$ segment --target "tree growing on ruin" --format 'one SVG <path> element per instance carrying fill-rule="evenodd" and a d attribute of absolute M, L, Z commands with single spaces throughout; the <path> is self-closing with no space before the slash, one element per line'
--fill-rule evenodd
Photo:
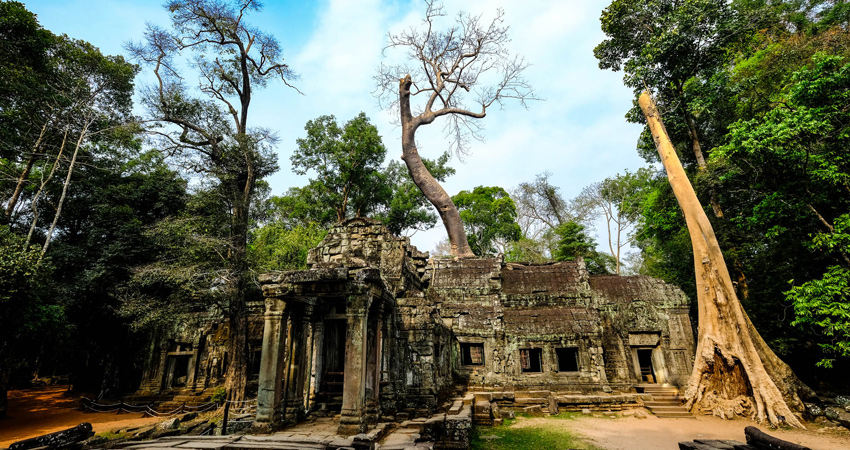
<path fill-rule="evenodd" d="M 634 173 L 628 171 L 592 184 L 584 189 L 574 201 L 577 210 L 582 212 L 583 217 L 593 216 L 600 217 L 605 220 L 608 246 L 611 255 L 615 262 L 615 271 L 617 275 L 621 274 L 622 249 L 632 243 L 631 234 L 639 218 L 639 211 L 636 207 L 640 200 L 640 194 L 649 181 L 652 173 L 647 169 L 640 169 Z"/>
<path fill-rule="evenodd" d="M 521 230 L 516 221 L 517 215 L 514 201 L 502 187 L 491 187 L 479 186 L 471 191 L 462 191 L 451 198 L 460 211 L 460 215 L 467 233 L 469 246 L 477 254 L 482 256 L 500 253 L 505 254 L 510 244 L 521 238 Z"/>
<path fill-rule="evenodd" d="M 451 198 L 424 165 L 417 148 L 416 133 L 420 127 L 442 119 L 447 136 L 451 139 L 453 148 L 462 153 L 466 150 L 469 138 L 480 139 L 481 126 L 479 120 L 484 118 L 490 108 L 507 100 L 517 100 L 523 104 L 534 97 L 533 90 L 522 75 L 527 66 L 523 58 L 511 55 L 507 47 L 509 40 L 503 11 L 499 10 L 493 20 L 488 23 L 480 17 L 463 12 L 458 14 L 453 25 L 442 31 L 438 28 L 440 19 L 446 15 L 439 3 L 428 0 L 422 27 L 410 29 L 388 37 L 387 50 L 398 49 L 406 51 L 408 63 L 396 65 L 382 65 L 377 76 L 379 97 L 399 112 L 402 136 L 402 157 L 414 182 L 437 211 L 446 229 L 451 245 L 451 255 L 458 257 L 470 257 L 475 255 L 468 245 L 466 234 L 458 211 Z"/>
<path fill-rule="evenodd" d="M 336 221 L 341 222 L 350 217 L 363 217 L 378 203 L 385 202 L 393 194 L 386 182 L 386 175 L 379 169 L 386 155 L 386 150 L 376 127 L 370 123 L 365 113 L 361 113 L 340 128 L 334 116 L 324 115 L 307 122 L 305 128 L 307 136 L 296 140 L 298 147 L 291 157 L 293 170 L 296 174 L 304 175 L 311 171 L 317 176 L 310 179 L 308 189 L 315 196 L 310 200 L 336 212 Z"/>
<path fill-rule="evenodd" d="M 800 382 L 790 368 L 775 355 L 757 332 L 739 301 L 715 234 L 667 134 L 658 111 L 648 92 L 644 92 L 639 98 L 639 104 L 644 113 L 671 186 L 684 214 L 693 249 L 699 317 L 699 336 L 693 370 L 686 393 L 686 408 L 710 411 L 717 416 L 729 418 L 736 415 L 747 415 L 761 422 L 768 422 L 773 425 L 787 424 L 798 427 L 803 426 L 795 414 L 804 408 L 803 399 L 815 394 Z"/>
<path fill-rule="evenodd" d="M 225 309 L 230 328 L 229 357 L 226 386 L 237 400 L 243 398 L 248 375 L 247 355 L 248 333 L 246 290 L 248 285 L 247 241 L 251 207 L 257 182 L 277 169 L 275 156 L 270 149 L 276 138 L 270 131 L 250 126 L 249 114 L 254 92 L 275 79 L 288 85 L 295 76 L 283 59 L 279 43 L 274 37 L 251 26 L 244 19 L 248 13 L 262 9 L 257 0 L 226 1 L 222 0 L 171 0 L 165 6 L 172 18 L 171 31 L 149 24 L 143 43 L 130 43 L 128 48 L 137 60 L 152 69 L 156 82 L 142 93 L 153 126 L 147 130 L 159 138 L 159 144 L 183 167 L 209 176 L 219 187 L 223 202 L 227 204 L 230 216 L 226 271 L 220 278 L 227 298 Z M 187 53 L 192 56 L 191 65 L 198 70 L 198 85 L 192 90 L 180 74 L 181 62 L 176 59 Z"/>

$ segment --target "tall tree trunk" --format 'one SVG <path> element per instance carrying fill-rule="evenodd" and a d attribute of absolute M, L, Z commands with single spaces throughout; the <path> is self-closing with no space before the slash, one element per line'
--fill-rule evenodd
<path fill-rule="evenodd" d="M 31 208 L 33 213 L 33 217 L 29 231 L 24 245 L 24 249 L 28 248 L 35 230 L 39 216 L 38 206 L 38 202 L 45 187 L 49 183 L 58 167 L 60 161 L 67 141 L 69 130 L 66 128 L 60 148 L 52 167 L 46 179 L 42 180 L 38 189 L 31 202 Z"/>
<path fill-rule="evenodd" d="M 77 140 L 72 158 L 70 162 L 67 175 L 63 187 L 62 193 L 54 217 L 54 219 L 48 232 L 41 252 L 37 263 L 39 265 L 47 251 L 60 216 L 70 183 L 76 160 L 81 146 L 87 133 L 88 127 L 91 123 L 90 117 L 85 120 L 84 125 Z"/>
<path fill-rule="evenodd" d="M 247 256 L 247 237 L 250 218 L 250 208 L 254 193 L 255 183 L 254 167 L 252 163 L 254 156 L 247 139 L 239 139 L 248 165 L 245 173 L 237 177 L 231 188 L 234 204 L 230 238 L 231 242 L 230 265 L 231 277 L 229 284 L 230 306 L 228 310 L 229 335 L 228 348 L 230 361 L 227 369 L 226 386 L 232 401 L 241 401 L 245 399 L 249 373 L 248 360 L 248 339 L 249 329 L 247 297 L 248 276 L 249 274 Z"/>
<path fill-rule="evenodd" d="M 466 234 L 458 211 L 451 198 L 426 168 L 419 155 L 415 142 L 415 132 L 420 125 L 431 123 L 435 117 L 431 114 L 424 114 L 413 118 L 410 107 L 410 89 L 412 82 L 408 74 L 399 84 L 400 106 L 402 129 L 402 159 L 405 163 L 414 182 L 428 200 L 437 210 L 446 229 L 451 246 L 450 255 L 463 258 L 476 256 L 469 246 Z"/>
<path fill-rule="evenodd" d="M 699 315 L 699 338 L 694 366 L 686 393 L 687 407 L 693 410 L 705 410 L 721 417 L 730 418 L 736 415 L 746 415 L 760 422 L 768 422 L 774 425 L 786 424 L 798 427 L 804 427 L 793 411 L 803 411 L 801 395 L 807 397 L 812 394 L 811 390 L 800 382 L 788 366 L 771 351 L 752 325 L 735 293 L 724 259 L 712 227 L 673 148 L 654 103 L 648 93 L 640 95 L 639 103 L 645 115 L 674 193 L 683 211 L 691 238 L 694 256 Z"/>
<path fill-rule="evenodd" d="M 32 153 L 23 171 L 19 177 L 14 191 L 5 211 L 5 222 L 9 224 L 13 212 L 17 204 L 24 185 L 28 177 L 32 167 L 36 159 L 36 154 L 40 147 L 48 125 L 50 121 L 48 120 L 44 124 L 34 145 Z"/>
<path fill-rule="evenodd" d="M 707 168 L 704 155 L 699 140 L 695 122 L 687 107 L 682 83 L 678 82 L 676 85 L 682 111 L 686 121 L 689 136 L 692 142 L 692 149 L 697 162 L 698 168 L 701 172 L 705 172 Z M 717 218 L 724 218 L 723 212 L 715 191 L 712 187 L 710 190 L 710 203 L 714 213 Z"/>
<path fill-rule="evenodd" d="M 15 189 L 12 196 L 9 201 L 5 210 L 4 219 L 5 223 L 11 222 L 12 214 L 17 204 L 23 189 L 23 187 L 29 175 L 36 158 L 34 153 L 28 160 L 21 174 L 18 179 Z"/>
<path fill-rule="evenodd" d="M 5 367 L 0 367 L 0 419 L 5 418 L 7 413 L 8 407 L 8 395 L 10 368 L 9 370 L 8 365 L 4 364 Z"/>

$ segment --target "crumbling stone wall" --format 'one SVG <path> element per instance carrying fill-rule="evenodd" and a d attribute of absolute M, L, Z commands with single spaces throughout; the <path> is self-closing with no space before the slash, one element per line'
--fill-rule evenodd
<path fill-rule="evenodd" d="M 229 329 L 226 321 L 214 314 L 197 313 L 183 316 L 182 319 L 157 330 L 151 334 L 145 358 L 145 364 L 139 388 L 133 397 L 139 400 L 143 398 L 154 399 L 178 396 L 181 402 L 205 402 L 215 389 L 223 385 L 228 362 L 228 345 Z M 261 314 L 262 305 L 258 303 L 249 304 L 251 311 L 249 322 L 249 379 L 248 394 L 256 393 L 263 325 Z"/>

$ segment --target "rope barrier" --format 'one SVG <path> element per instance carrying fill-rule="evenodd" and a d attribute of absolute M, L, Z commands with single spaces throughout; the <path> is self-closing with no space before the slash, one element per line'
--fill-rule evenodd
<path fill-rule="evenodd" d="M 184 404 L 170 411 L 158 411 L 152 408 L 151 405 L 135 405 L 126 403 L 122 401 L 114 404 L 102 404 L 98 403 L 93 400 L 83 397 L 82 400 L 82 409 L 94 412 L 105 413 L 116 412 L 117 414 L 126 413 L 141 413 L 153 417 L 169 417 L 188 412 L 207 412 L 220 408 L 219 402 L 212 402 L 196 405 L 188 405 Z M 243 401 L 237 403 L 243 403 L 256 402 L 256 399 Z"/>

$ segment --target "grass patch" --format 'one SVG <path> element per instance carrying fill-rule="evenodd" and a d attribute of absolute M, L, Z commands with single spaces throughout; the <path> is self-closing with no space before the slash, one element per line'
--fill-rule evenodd
<path fill-rule="evenodd" d="M 575 434 L 565 427 L 561 420 L 575 418 L 575 414 L 568 413 L 550 418 L 556 420 L 542 420 L 539 424 L 516 427 L 516 421 L 506 421 L 503 425 L 495 427 L 476 427 L 471 438 L 470 450 L 546 450 L 571 449 L 602 450 L 597 447 L 578 438 Z"/>
<path fill-rule="evenodd" d="M 107 432 L 102 432 L 95 435 L 97 437 L 109 440 L 124 439 L 129 438 L 130 434 L 125 432 L 121 432 L 117 433 L 112 431 L 105 431 Z"/>

